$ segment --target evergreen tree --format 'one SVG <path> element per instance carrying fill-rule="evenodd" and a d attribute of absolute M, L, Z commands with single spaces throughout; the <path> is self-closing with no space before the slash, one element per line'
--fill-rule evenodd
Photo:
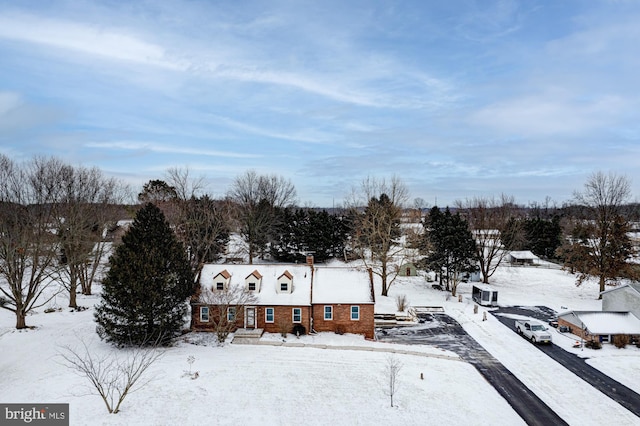
<path fill-rule="evenodd" d="M 328 213 L 324 210 L 319 212 L 311 210 L 285 208 L 278 211 L 278 227 L 274 241 L 271 246 L 271 253 L 276 260 L 284 262 L 303 262 L 305 253 L 313 253 L 315 262 L 324 262 L 330 258 L 342 256 L 349 231 L 345 221 L 339 217 Z"/>
<path fill-rule="evenodd" d="M 560 217 L 556 214 L 551 220 L 547 220 L 537 217 L 526 220 L 524 224 L 526 239 L 526 246 L 535 254 L 544 258 L 554 258 L 556 250 L 561 244 L 562 230 L 560 224 Z"/>
<path fill-rule="evenodd" d="M 448 207 L 443 214 L 438 207 L 433 207 L 424 223 L 426 230 L 425 235 L 426 241 L 422 246 L 422 252 L 427 254 L 426 263 L 428 268 L 439 272 L 441 279 L 445 284 L 455 297 L 458 285 L 466 274 L 477 270 L 477 259 L 475 242 L 467 222 L 458 214 L 452 215 Z"/>
<path fill-rule="evenodd" d="M 149 202 L 138 212 L 130 229 L 123 237 L 122 242 L 110 259 L 110 268 L 103 282 L 102 300 L 96 309 L 95 317 L 98 324 L 97 331 L 101 338 L 120 345 L 160 344 L 165 345 L 179 332 L 183 325 L 186 312 L 186 301 L 193 291 L 193 278 L 190 266 L 183 246 L 179 243 L 160 209 Z"/>

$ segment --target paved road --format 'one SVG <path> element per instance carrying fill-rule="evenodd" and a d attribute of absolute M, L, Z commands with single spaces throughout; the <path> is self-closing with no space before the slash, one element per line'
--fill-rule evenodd
<path fill-rule="evenodd" d="M 422 344 L 434 346 L 457 353 L 462 359 L 472 364 L 513 408 L 527 424 L 544 426 L 553 425 L 568 425 L 564 421 L 497 360 L 464 331 L 460 324 L 452 318 L 444 314 L 426 314 L 421 316 L 427 326 L 419 326 L 377 330 L 377 338 L 382 341 L 410 344 Z"/>
<path fill-rule="evenodd" d="M 586 359 L 578 357 L 577 355 L 568 352 L 556 345 L 534 345 L 539 349 L 594 387 L 620 404 L 636 415 L 640 417 L 640 395 L 586 363 Z M 501 307 L 491 312 L 501 322 L 515 332 L 515 320 L 498 314 L 504 313 L 528 316 L 542 320 L 546 322 L 549 318 L 554 317 L 556 313 L 551 309 L 543 306 L 529 307 L 514 306 L 512 307 Z"/>

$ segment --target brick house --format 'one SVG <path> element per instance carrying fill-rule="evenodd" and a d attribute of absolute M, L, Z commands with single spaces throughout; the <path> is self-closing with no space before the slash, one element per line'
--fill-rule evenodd
<path fill-rule="evenodd" d="M 371 275 L 365 271 L 347 267 L 329 267 L 310 265 L 272 264 L 247 265 L 209 264 L 202 269 L 200 282 L 201 292 L 192 302 L 192 329 L 199 331 L 213 331 L 212 315 L 219 314 L 222 305 L 227 310 L 225 319 L 235 322 L 236 328 L 251 329 L 273 333 L 298 331 L 302 333 L 328 331 L 332 332 L 361 334 L 368 339 L 374 339 L 374 308 L 375 302 Z M 212 294 L 239 291 L 251 294 L 251 300 L 237 307 L 232 300 L 220 305 L 203 296 L 208 292 Z"/>
<path fill-rule="evenodd" d="M 569 311 L 558 315 L 558 325 L 570 327 L 571 333 L 587 341 L 591 340 L 598 341 L 602 343 L 612 343 L 614 335 L 625 335 L 634 338 L 640 337 L 640 320 L 630 312 L 592 311 Z"/>

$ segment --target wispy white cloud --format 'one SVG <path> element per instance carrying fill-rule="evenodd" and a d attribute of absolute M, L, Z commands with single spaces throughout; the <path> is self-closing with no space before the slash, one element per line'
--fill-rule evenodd
<path fill-rule="evenodd" d="M 88 25 L 66 20 L 45 18 L 39 16 L 23 14 L 2 14 L 0 18 L 0 38 L 43 45 L 77 52 L 109 59 L 151 65 L 169 69 L 184 70 L 186 66 L 168 57 L 164 48 L 158 45 L 143 40 L 122 30 Z"/>
<path fill-rule="evenodd" d="M 203 156 L 229 158 L 257 158 L 261 156 L 256 154 L 234 152 L 213 150 L 183 146 L 163 145 L 164 144 L 132 141 L 117 141 L 113 142 L 91 142 L 84 144 L 87 148 L 132 151 L 146 151 L 167 154 L 184 154 L 198 156 Z"/>

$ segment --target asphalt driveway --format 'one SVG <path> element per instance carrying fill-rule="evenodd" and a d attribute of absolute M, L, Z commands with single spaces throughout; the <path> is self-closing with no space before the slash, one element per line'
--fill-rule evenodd
<path fill-rule="evenodd" d="M 474 366 L 480 373 L 514 409 L 527 424 L 544 426 L 553 425 L 567 425 L 564 421 L 495 358 L 466 333 L 460 324 L 452 318 L 444 314 L 423 314 L 419 316 L 428 326 L 420 326 L 386 329 L 378 329 L 376 333 L 378 340 L 383 341 L 406 344 L 429 345 L 452 351 L 459 355 L 462 359 Z"/>
<path fill-rule="evenodd" d="M 557 345 L 532 345 L 540 350 L 591 385 L 636 415 L 640 418 L 640 395 L 586 363 L 586 359 L 566 351 Z M 516 314 L 536 318 L 545 322 L 556 315 L 555 311 L 547 307 L 541 306 L 526 307 L 522 306 L 513 306 L 511 307 L 501 307 L 491 312 L 498 320 L 509 328 L 515 333 L 515 320 L 499 314 Z M 593 349 L 584 349 L 590 351 Z"/>

